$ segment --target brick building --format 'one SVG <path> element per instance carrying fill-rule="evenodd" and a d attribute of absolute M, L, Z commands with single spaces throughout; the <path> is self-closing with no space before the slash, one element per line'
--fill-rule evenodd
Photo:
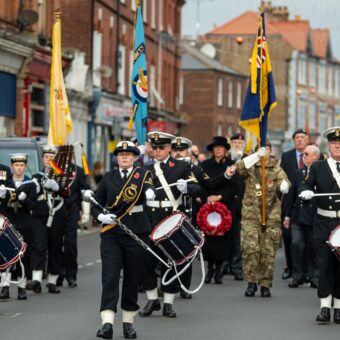
<path fill-rule="evenodd" d="M 233 132 L 241 130 L 238 125 L 247 85 L 248 77 L 222 64 L 211 57 L 204 53 L 215 53 L 213 47 L 203 49 L 203 52 L 197 48 L 183 42 L 182 47 L 182 73 L 180 91 L 180 109 L 187 123 L 183 130 L 182 134 L 190 139 L 203 150 L 207 144 L 215 135 L 224 136 L 230 136 Z"/>

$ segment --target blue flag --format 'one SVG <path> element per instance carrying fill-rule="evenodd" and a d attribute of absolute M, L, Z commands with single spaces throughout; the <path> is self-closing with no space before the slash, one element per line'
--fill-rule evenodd
<path fill-rule="evenodd" d="M 129 128 L 132 128 L 132 121 L 133 119 L 137 135 L 138 142 L 143 145 L 145 144 L 147 131 L 147 110 L 148 90 L 147 73 L 145 47 L 145 41 L 141 6 L 138 0 L 136 1 L 137 9 L 135 18 L 134 45 L 133 66 L 131 76 L 133 117 L 130 119 Z"/>
<path fill-rule="evenodd" d="M 254 47 L 251 62 L 251 74 L 239 125 L 246 129 L 256 137 L 260 142 L 261 146 L 265 146 L 266 144 L 268 120 L 272 110 L 277 105 L 273 78 L 267 42 L 266 41 L 265 27 L 264 12 L 262 11 L 259 20 L 259 28 L 258 33 Z"/>

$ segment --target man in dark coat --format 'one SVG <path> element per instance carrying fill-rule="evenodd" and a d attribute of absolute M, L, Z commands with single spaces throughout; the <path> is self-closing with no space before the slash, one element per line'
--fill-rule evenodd
<path fill-rule="evenodd" d="M 323 134 L 328 140 L 328 148 L 330 155 L 330 159 L 317 161 L 312 165 L 308 176 L 302 185 L 300 186 L 301 198 L 308 201 L 314 197 L 314 192 L 318 194 L 326 194 L 316 197 L 317 212 L 314 221 L 313 230 L 314 244 L 319 272 L 319 279 L 317 292 L 320 299 L 321 307 L 320 313 L 316 319 L 317 322 L 326 323 L 330 322 L 330 315 L 332 303 L 332 299 L 334 299 L 334 322 L 340 325 L 340 261 L 335 255 L 331 248 L 327 243 L 331 233 L 335 231 L 340 222 L 340 202 L 339 198 L 340 190 L 340 126 L 327 129 Z"/>
<path fill-rule="evenodd" d="M 119 291 L 120 273 L 123 269 L 123 279 L 121 301 L 121 307 L 123 311 L 123 330 L 125 338 L 132 339 L 137 337 L 136 333 L 132 326 L 136 312 L 139 308 L 137 303 L 138 297 L 138 289 L 144 249 L 129 235 L 116 224 L 116 218 L 140 238 L 143 242 L 148 242 L 148 236 L 151 230 L 150 222 L 143 206 L 147 199 L 154 199 L 155 195 L 150 171 L 134 166 L 135 159 L 139 154 L 138 148 L 130 141 L 120 141 L 113 154 L 117 157 L 118 168 L 106 173 L 96 192 L 96 200 L 110 212 L 104 212 L 94 205 L 92 209 L 92 214 L 103 226 L 101 233 L 101 244 L 100 248 L 102 263 L 102 294 L 100 312 L 101 310 L 102 327 L 97 333 L 97 337 L 112 339 L 114 319 L 117 312 L 117 306 L 119 298 Z"/>
<path fill-rule="evenodd" d="M 283 153 L 280 164 L 281 168 L 285 171 L 290 182 L 292 182 L 294 175 L 295 171 L 304 167 L 303 156 L 303 152 L 305 148 L 309 142 L 309 137 L 305 129 L 298 129 L 293 134 L 292 138 L 294 142 L 295 148 Z M 292 239 L 291 234 L 291 230 L 283 227 L 282 230 L 282 234 L 284 246 L 286 261 L 286 267 L 282 275 L 282 279 L 287 279 L 291 277 L 292 271 L 292 264 L 291 243 Z M 282 224 L 288 207 L 287 195 L 282 198 L 282 205 L 281 209 L 282 217 Z"/>

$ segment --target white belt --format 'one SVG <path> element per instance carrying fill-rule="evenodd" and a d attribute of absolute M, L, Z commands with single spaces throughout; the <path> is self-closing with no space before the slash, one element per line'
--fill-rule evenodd
<path fill-rule="evenodd" d="M 171 201 L 152 201 L 148 200 L 147 199 L 146 204 L 148 207 L 159 208 L 168 208 L 173 206 Z"/>
<path fill-rule="evenodd" d="M 326 210 L 319 208 L 317 208 L 317 214 L 318 214 L 325 217 L 334 218 L 340 218 L 340 210 L 334 210 L 336 211 L 330 210 Z"/>
<path fill-rule="evenodd" d="M 46 200 L 46 198 L 44 194 L 42 194 L 37 197 L 37 201 L 42 201 Z"/>
<path fill-rule="evenodd" d="M 137 205 L 139 206 L 135 206 L 129 211 L 129 215 L 130 214 L 141 212 L 143 211 L 143 205 Z"/>

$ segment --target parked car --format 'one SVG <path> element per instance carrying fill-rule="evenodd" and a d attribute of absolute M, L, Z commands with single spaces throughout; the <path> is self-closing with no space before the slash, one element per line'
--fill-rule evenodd
<path fill-rule="evenodd" d="M 46 144 L 46 140 L 45 137 L 31 137 L 27 138 L 17 137 L 10 137 L 6 138 L 0 138 L 0 163 L 11 167 L 10 156 L 11 154 L 21 152 L 28 154 L 28 161 L 27 165 L 26 175 L 30 177 L 34 174 L 42 169 L 42 145 Z"/>

